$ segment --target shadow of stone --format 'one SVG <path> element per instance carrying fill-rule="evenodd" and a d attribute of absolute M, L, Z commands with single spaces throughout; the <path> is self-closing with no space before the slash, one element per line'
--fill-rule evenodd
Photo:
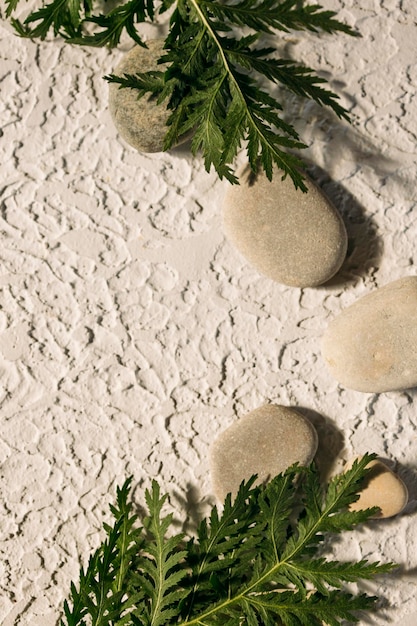
<path fill-rule="evenodd" d="M 330 178 L 324 170 L 315 165 L 308 165 L 307 173 L 322 190 L 341 215 L 346 228 L 348 239 L 348 247 L 346 257 L 338 273 L 328 281 L 319 287 L 322 289 L 345 286 L 373 273 L 379 266 L 383 252 L 383 240 L 378 234 L 378 227 L 372 215 L 367 214 L 365 207 L 355 199 L 353 195 L 340 184 Z"/>
<path fill-rule="evenodd" d="M 173 147 L 168 151 L 172 154 L 178 157 L 190 160 L 190 162 L 193 158 L 192 151 L 191 152 L 192 135 L 179 144 Z"/>
<path fill-rule="evenodd" d="M 334 472 L 336 468 L 340 453 L 344 448 L 344 434 L 338 429 L 330 418 L 326 417 L 311 409 L 297 406 L 296 410 L 308 420 L 311 422 L 317 432 L 318 438 L 318 447 L 315 457 L 315 461 L 322 480 L 326 482 Z"/>
<path fill-rule="evenodd" d="M 413 404 L 416 399 L 417 401 L 417 387 L 413 387 L 402 391 L 406 396 L 411 404 Z M 417 420 L 414 425 L 417 426 Z"/>

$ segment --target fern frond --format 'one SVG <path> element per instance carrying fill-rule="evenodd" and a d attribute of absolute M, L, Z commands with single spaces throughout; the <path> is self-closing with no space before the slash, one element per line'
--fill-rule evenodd
<path fill-rule="evenodd" d="M 137 90 L 137 97 L 141 98 L 147 94 L 157 96 L 162 93 L 164 87 L 163 76 L 162 72 L 154 71 L 156 72 L 151 72 L 132 74 L 125 74 L 121 76 L 111 74 L 104 77 L 108 82 L 118 84 L 120 87 L 133 89 Z"/>
<path fill-rule="evenodd" d="M 242 145 L 246 144 L 248 160 L 254 172 L 262 166 L 268 178 L 272 179 L 274 164 L 291 177 L 296 188 L 307 191 L 301 173 L 303 162 L 291 152 L 305 147 L 292 125 L 284 122 L 280 114 L 282 106 L 259 85 L 259 78 L 263 76 L 273 82 L 282 84 L 300 96 L 313 99 L 321 105 L 330 107 L 339 117 L 348 118 L 348 113 L 337 101 L 337 96 L 322 86 L 324 80 L 314 75 L 313 70 L 289 61 L 280 61 L 270 56 L 275 52 L 272 48 L 256 49 L 260 30 L 269 30 L 256 21 L 259 15 L 267 16 L 271 5 L 276 9 L 274 28 L 278 23 L 278 16 L 291 13 L 293 3 L 259 2 L 248 0 L 232 5 L 202 0 L 179 0 L 171 20 L 171 31 L 166 43 L 167 51 L 162 60 L 171 65 L 165 74 L 166 85 L 170 83 L 168 108 L 174 110 L 168 122 L 170 128 L 164 145 L 167 149 L 176 143 L 181 133 L 194 129 L 192 148 L 194 154 L 202 153 L 206 169 L 215 168 L 220 177 L 236 182 L 231 166 Z M 228 35 L 236 27 L 244 23 L 258 32 L 240 37 Z M 318 16 L 320 12 L 297 12 L 298 23 L 308 28 L 308 16 Z M 180 114 L 175 111 L 180 101 L 181 107 Z"/>
<path fill-rule="evenodd" d="M 284 473 L 277 476 L 267 483 L 259 496 L 260 511 L 266 522 L 266 531 L 263 544 L 263 550 L 265 554 L 271 554 L 273 558 L 270 564 L 276 564 L 280 562 L 283 549 L 287 541 L 291 526 L 291 518 L 296 510 L 299 503 L 299 495 L 297 487 L 295 485 L 298 475 L 302 473 L 302 469 L 297 466 L 293 466 Z"/>
<path fill-rule="evenodd" d="M 117 489 L 116 504 L 109 507 L 115 520 L 113 526 L 105 524 L 103 526 L 107 534 L 107 538 L 89 559 L 86 571 L 81 567 L 78 590 L 74 584 L 71 585 L 71 596 L 72 608 L 65 601 L 64 608 L 65 622 L 61 620 L 61 626 L 84 626 L 86 623 L 84 618 L 88 617 L 97 626 L 103 626 L 130 609 L 132 602 L 132 596 L 126 600 L 126 589 L 130 589 L 130 576 L 133 562 L 136 554 L 141 548 L 143 541 L 141 528 L 134 527 L 138 516 L 132 513 L 133 504 L 128 499 L 132 478 L 128 478 L 122 487 Z"/>
<path fill-rule="evenodd" d="M 125 31 L 139 46 L 145 46 L 138 26 L 144 22 L 153 22 L 156 14 L 172 9 L 164 50 L 159 62 L 166 64 L 163 71 L 117 77 L 110 75 L 105 77 L 108 81 L 117 83 L 123 88 L 136 89 L 140 98 L 146 93 L 156 94 L 155 106 L 166 106 L 170 112 L 163 146 L 166 151 L 176 145 L 181 137 L 190 131 L 194 135 L 191 146 L 194 155 L 202 155 L 206 170 L 215 169 L 219 177 L 237 183 L 233 165 L 238 154 L 244 146 L 252 171 L 262 168 L 271 181 L 275 167 L 291 178 L 296 188 L 307 191 L 302 172 L 304 163 L 293 153 L 306 147 L 291 124 L 283 120 L 281 102 L 270 96 L 263 84 L 265 80 L 282 85 L 300 97 L 312 99 L 321 106 L 328 107 L 340 118 L 349 119 L 349 115 L 334 93 L 325 86 L 326 81 L 309 68 L 287 59 L 277 59 L 275 48 L 259 48 L 260 34 L 303 29 L 315 32 L 357 34 L 351 27 L 337 20 L 335 12 L 322 9 L 321 5 L 305 5 L 297 0 L 163 0 L 120 0 L 105 13 L 97 13 L 96 0 L 51 0 L 30 14 L 23 23 L 11 17 L 19 0 L 6 0 L 7 12 L 19 36 L 45 39 L 49 32 L 62 36 L 69 44 L 116 47 Z M 238 36 L 243 27 L 249 32 Z"/>
<path fill-rule="evenodd" d="M 188 553 L 188 561 L 192 568 L 190 579 L 191 592 L 186 605 L 187 617 L 190 618 L 195 612 L 195 603 L 199 604 L 199 598 L 203 593 L 207 604 L 229 596 L 236 579 L 240 582 L 250 576 L 246 566 L 263 540 L 264 522 L 259 520 L 260 509 L 257 503 L 258 488 L 253 487 L 254 477 L 241 485 L 233 502 L 230 493 L 225 499 L 223 510 L 220 515 L 217 507 L 213 507 L 209 519 L 202 520 L 198 527 L 196 539 L 190 540 L 187 547 Z"/>
<path fill-rule="evenodd" d="M 340 31 L 350 35 L 357 35 L 356 31 L 349 26 L 336 19 L 336 12 L 325 10 L 319 5 L 300 5 L 299 0 L 241 0 L 235 3 L 219 3 L 214 0 L 200 0 L 200 4 L 204 5 L 206 12 L 221 22 L 234 24 L 240 26 L 247 26 L 258 32 L 270 33 L 274 30 L 280 30 L 286 32 L 293 30 L 308 30 L 314 32 L 322 30 L 328 33 Z"/>
<path fill-rule="evenodd" d="M 332 109 L 338 117 L 351 121 L 348 112 L 337 102 L 338 96 L 329 90 L 321 87 L 328 82 L 323 78 L 317 76 L 311 68 L 299 65 L 290 60 L 278 59 L 272 56 L 277 51 L 273 48 L 268 48 L 251 50 L 243 48 L 239 49 L 228 49 L 226 54 L 230 60 L 249 70 L 267 78 L 272 82 L 280 84 L 299 96 L 313 100 L 322 106 L 326 106 Z"/>
<path fill-rule="evenodd" d="M 293 560 L 287 567 L 288 574 L 292 571 L 297 580 L 310 583 L 323 595 L 328 595 L 329 591 L 329 587 L 338 588 L 342 588 L 343 584 L 355 582 L 362 580 L 372 579 L 375 575 L 375 567 L 378 567 L 378 574 L 388 573 L 392 568 L 392 564 L 369 563 L 366 559 L 358 562 L 348 562 L 328 561 L 322 557 L 317 559 L 299 560 Z"/>
<path fill-rule="evenodd" d="M 61 35 L 68 43 L 92 46 L 104 46 L 115 47 L 119 42 L 122 34 L 125 30 L 134 41 L 141 46 L 145 45 L 136 28 L 136 24 L 145 21 L 154 19 L 154 5 L 153 0 L 129 0 L 111 10 L 106 14 L 93 14 L 95 5 L 94 0 L 51 0 L 53 1 L 30 13 L 23 23 L 18 20 L 11 20 L 20 36 L 44 40 L 52 29 L 54 36 Z M 100 30 L 92 35 L 85 33 L 85 26 L 90 23 L 95 24 Z M 19 0 L 12 0 L 14 9 Z"/>
<path fill-rule="evenodd" d="M 305 468 L 294 466 L 265 485 L 254 486 L 255 477 L 242 484 L 235 498 L 227 495 L 222 511 L 213 506 L 210 516 L 199 524 L 196 535 L 185 543 L 183 535 L 172 532 L 172 514 L 162 515 L 167 496 L 162 496 L 155 480 L 145 495 L 149 513 L 143 521 L 144 532 L 136 528 L 136 518 L 126 500 L 130 481 L 117 494 L 117 505 L 111 508 L 115 521 L 113 526 L 105 526 L 107 538 L 91 558 L 86 571 L 81 570 L 79 587 L 71 585 L 70 602 L 66 601 L 61 626 L 85 626 L 88 617 L 95 626 L 165 626 L 170 623 L 185 626 L 276 626 L 277 622 L 285 626 L 337 626 L 347 619 L 349 623 L 357 622 L 357 612 L 375 608 L 375 598 L 362 593 L 350 595 L 344 586 L 348 583 L 357 583 L 391 571 L 394 564 L 365 561 L 353 562 L 329 561 L 316 553 L 324 536 L 349 530 L 368 518 L 373 509 L 353 515 L 346 509 L 355 499 L 367 471 L 366 467 L 375 455 L 367 455 L 344 474 L 336 477 L 324 488 L 314 467 Z"/>
<path fill-rule="evenodd" d="M 368 472 L 367 466 L 377 455 L 366 455 L 361 459 L 356 461 L 350 470 L 333 478 L 330 482 L 325 493 L 314 471 L 308 473 L 305 477 L 305 508 L 303 518 L 298 520 L 296 532 L 289 540 L 282 558 L 288 560 L 296 557 L 299 552 L 308 548 L 314 551 L 323 538 L 323 533 L 336 532 L 351 530 L 354 526 L 364 522 L 376 513 L 377 509 L 373 508 L 363 511 L 351 512 L 345 509 L 353 502 L 357 500 L 360 486 Z"/>
<path fill-rule="evenodd" d="M 150 626 L 161 626 L 171 620 L 177 613 L 178 603 L 184 600 L 188 592 L 179 584 L 186 575 L 186 571 L 182 566 L 182 562 L 187 555 L 186 551 L 179 548 L 183 540 L 183 534 L 166 537 L 166 534 L 172 523 L 172 514 L 162 517 L 162 509 L 167 499 L 167 495 L 161 496 L 159 486 L 156 481 L 152 481 L 152 491 L 147 490 L 145 496 L 149 514 L 143 521 L 144 527 L 148 532 L 146 551 L 141 557 L 138 562 L 140 573 L 137 580 L 147 595 L 145 602 L 148 606 L 147 615 Z"/>
<path fill-rule="evenodd" d="M 324 596 L 316 592 L 308 594 L 307 599 L 303 593 L 286 591 L 253 595 L 246 598 L 246 602 L 250 605 L 259 620 L 257 624 L 266 624 L 272 626 L 276 626 L 277 621 L 285 626 L 321 626 L 325 624 L 329 626 L 340 626 L 343 620 L 348 620 L 348 623 L 355 623 L 359 621 L 357 610 L 371 610 L 375 603 L 376 598 L 362 594 L 355 596 L 346 592 L 334 591 Z"/>
<path fill-rule="evenodd" d="M 10 17 L 12 13 L 16 10 L 17 5 L 19 4 L 19 0 L 5 0 L 6 8 L 6 14 L 5 12 L 6 17 Z"/>
<path fill-rule="evenodd" d="M 130 0 L 127 2 L 114 8 L 105 15 L 102 14 L 89 16 L 85 17 L 84 23 L 92 23 L 102 29 L 92 35 L 82 34 L 70 38 L 68 43 L 98 47 L 107 46 L 111 48 L 117 46 L 125 29 L 133 41 L 143 47 L 147 47 L 137 31 L 136 24 L 154 19 L 154 9 L 153 0 L 149 1 L 143 0 Z"/>
<path fill-rule="evenodd" d="M 60 35 L 67 39 L 79 35 L 81 24 L 83 19 L 92 9 L 92 4 L 93 0 L 66 0 L 52 0 L 52 2 L 46 4 L 39 9 L 28 15 L 23 24 L 16 20 L 11 20 L 20 35 L 26 37 L 44 40 L 52 28 L 54 36 Z M 35 23 L 34 27 L 30 26 Z"/>

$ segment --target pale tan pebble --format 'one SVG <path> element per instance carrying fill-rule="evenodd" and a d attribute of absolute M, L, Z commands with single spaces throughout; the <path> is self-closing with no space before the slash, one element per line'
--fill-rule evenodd
<path fill-rule="evenodd" d="M 271 182 L 263 172 L 253 176 L 248 165 L 238 172 L 240 184 L 231 186 L 225 196 L 223 211 L 223 221 L 225 233 L 232 243 L 249 262 L 262 274 L 282 284 L 298 287 L 314 287 L 326 282 L 339 270 L 346 256 L 347 244 L 347 236 L 344 224 L 338 212 L 317 186 L 307 178 L 305 182 L 308 189 L 307 193 L 297 190 L 289 176 L 282 181 L 282 172 L 275 168 Z"/>
<path fill-rule="evenodd" d="M 377 506 L 381 509 L 379 513 L 373 517 L 377 518 L 388 518 L 399 514 L 404 508 L 408 501 L 408 491 L 406 486 L 403 482 L 386 464 L 379 460 L 373 460 L 367 466 L 371 470 L 365 479 L 364 486 L 359 495 L 359 499 L 350 506 L 350 510 L 356 511 Z"/>
<path fill-rule="evenodd" d="M 151 93 L 138 98 L 138 91 L 134 89 L 122 88 L 116 83 L 109 83 L 109 109 L 114 123 L 121 137 L 131 146 L 141 152 L 151 153 L 163 151 L 164 139 L 168 129 L 167 124 L 171 112 L 167 107 L 165 103 L 157 104 L 156 99 Z M 164 54 L 163 48 L 164 44 L 163 38 L 146 42 L 147 48 L 138 45 L 131 49 L 122 59 L 113 73 L 118 76 L 156 70 L 165 71 L 166 65 L 157 63 L 158 59 Z"/>
<path fill-rule="evenodd" d="M 312 461 L 317 449 L 318 439 L 316 431 L 311 423 L 294 409 L 274 404 L 266 404 L 244 416 L 223 432 L 213 444 L 210 453 L 210 459 L 213 490 L 216 496 L 222 501 L 228 492 L 235 495 L 242 481 L 249 479 L 252 475 L 257 474 L 259 483 L 266 481 L 284 471 L 297 461 L 300 465 L 307 465 Z"/>
<path fill-rule="evenodd" d="M 345 387 L 364 392 L 378 393 L 405 389 L 417 386 L 417 277 L 409 276 L 392 282 L 361 298 L 343 311 L 330 323 L 323 336 L 322 343 L 322 356 L 331 373 L 339 383 Z"/>

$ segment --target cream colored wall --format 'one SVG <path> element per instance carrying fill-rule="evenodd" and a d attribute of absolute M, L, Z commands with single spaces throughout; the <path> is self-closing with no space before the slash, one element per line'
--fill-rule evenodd
<path fill-rule="evenodd" d="M 196 513 L 195 497 L 211 498 L 207 451 L 216 435 L 242 415 L 268 401 L 300 408 L 314 420 L 320 435 L 319 461 L 326 466 L 369 450 L 398 463 L 398 471 L 410 486 L 411 502 L 402 517 L 373 524 L 336 544 L 336 555 L 398 561 L 405 568 L 403 576 L 383 580 L 372 590 L 387 597 L 393 608 L 374 620 L 379 625 L 417 610 L 414 572 L 417 565 L 416 480 L 417 424 L 416 391 L 372 395 L 341 389 L 326 370 L 320 354 L 320 338 L 329 320 L 360 296 L 390 281 L 416 272 L 416 170 L 417 4 L 411 0 L 323 0 L 324 6 L 340 10 L 340 17 L 358 27 L 363 37 L 285 37 L 288 53 L 325 73 L 356 120 L 350 127 L 310 104 L 290 102 L 292 118 L 310 146 L 305 155 L 315 164 L 312 173 L 344 216 L 350 239 L 349 256 L 340 274 L 328 286 L 303 290 L 285 287 L 257 274 L 223 237 L 220 211 L 226 185 L 205 172 L 199 159 L 190 157 L 185 148 L 173 154 L 140 155 L 118 140 L 107 109 L 107 84 L 100 78 L 114 68 L 128 44 L 116 51 L 72 48 L 59 42 L 34 43 L 14 37 L 8 24 L 0 23 L 1 138 L 0 291 L 0 495 L 0 623 L 4 626 L 49 626 L 55 623 L 71 579 L 78 577 L 79 562 L 96 544 L 117 484 L 133 473 L 137 500 L 152 477 L 157 477 L 186 521 Z"/>

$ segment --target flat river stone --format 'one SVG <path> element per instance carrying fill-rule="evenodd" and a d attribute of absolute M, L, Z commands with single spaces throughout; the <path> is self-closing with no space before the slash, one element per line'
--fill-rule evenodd
<path fill-rule="evenodd" d="M 271 183 L 263 172 L 255 176 L 248 166 L 238 173 L 240 184 L 231 186 L 225 196 L 223 212 L 224 231 L 231 242 L 252 265 L 262 274 L 282 284 L 298 287 L 313 287 L 326 282 L 338 271 L 344 260 L 347 248 L 347 236 L 344 224 L 336 209 L 311 180 L 306 179 L 307 193 L 296 190 L 289 176 L 282 181 L 282 172 L 276 169 Z"/>
<path fill-rule="evenodd" d="M 369 508 L 376 506 L 380 507 L 380 513 L 374 516 L 377 518 L 387 518 L 396 515 L 402 511 L 408 502 L 408 492 L 407 488 L 401 479 L 389 469 L 387 465 L 379 460 L 374 460 L 367 465 L 370 471 L 365 480 L 364 486 L 359 495 L 359 499 L 355 502 L 351 504 L 349 508 L 353 511 Z"/>
<path fill-rule="evenodd" d="M 109 109 L 114 123 L 121 137 L 131 146 L 141 152 L 159 152 L 163 150 L 164 138 L 167 131 L 167 122 L 170 112 L 163 103 L 158 105 L 155 98 L 150 94 L 138 99 L 138 91 L 130 88 L 121 88 L 115 83 L 109 83 Z M 138 45 L 131 49 L 122 59 L 113 73 L 119 76 L 154 70 L 162 70 L 167 66 L 157 64 L 158 59 L 163 55 L 164 39 L 147 41 L 147 49 Z"/>
<path fill-rule="evenodd" d="M 390 283 L 361 298 L 337 316 L 329 325 L 324 334 L 322 341 L 322 355 L 333 376 L 344 386 L 358 391 L 376 393 L 407 389 L 417 386 L 417 277 L 412 276 L 400 279 Z"/>
<path fill-rule="evenodd" d="M 318 440 L 316 431 L 311 423 L 295 410 L 279 405 L 267 404 L 249 413 L 224 431 L 213 444 L 210 457 L 213 491 L 222 502 L 228 493 L 236 494 L 241 482 L 257 474 L 259 484 L 286 470 L 290 466 L 296 462 L 302 465 L 307 465 L 312 461 L 317 449 Z"/>

